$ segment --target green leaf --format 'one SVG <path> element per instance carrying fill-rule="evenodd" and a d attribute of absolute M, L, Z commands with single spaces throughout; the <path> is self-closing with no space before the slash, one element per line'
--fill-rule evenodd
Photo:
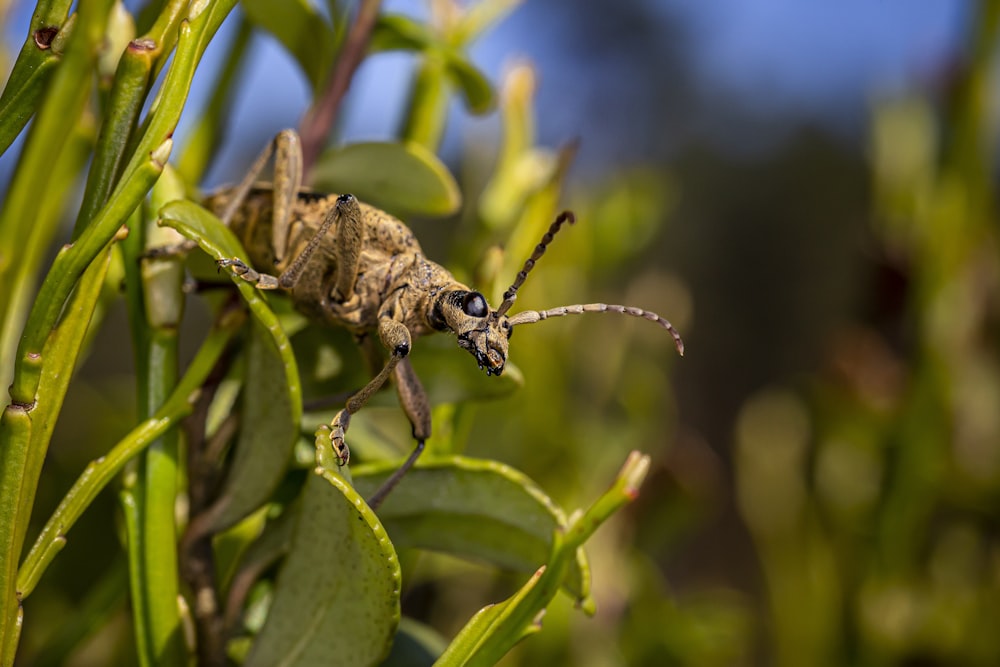
<path fill-rule="evenodd" d="M 379 509 L 379 515 L 397 548 L 411 547 L 444 552 L 490 563 L 505 569 L 532 573 L 545 563 L 553 547 L 553 535 L 567 526 L 566 515 L 540 488 L 520 472 L 499 462 L 455 456 L 422 461 L 404 477 Z M 581 549 L 567 571 L 563 586 L 586 608 L 590 607 L 590 573 L 585 555 Z M 369 497 L 394 470 L 394 463 L 380 463 L 353 467 L 355 487 L 362 495 Z"/>
<path fill-rule="evenodd" d="M 538 570 L 519 591 L 506 600 L 483 609 L 473 617 L 435 664 L 441 667 L 465 667 L 494 665 L 518 642 L 541 629 L 542 614 L 554 597 L 581 546 L 601 524 L 620 508 L 637 497 L 639 487 L 648 472 L 650 457 L 632 451 L 613 484 L 585 513 L 577 514 L 565 529 L 554 534 L 552 549 L 545 567 Z"/>
<path fill-rule="evenodd" d="M 223 491 L 209 511 L 209 531 L 215 532 L 232 526 L 265 503 L 283 478 L 299 431 L 298 421 L 282 356 L 273 338 L 256 322 L 251 329 L 247 355 L 248 364 L 243 399 L 240 435 Z"/>
<path fill-rule="evenodd" d="M 427 49 L 435 42 L 436 38 L 427 25 L 417 21 L 411 17 L 399 14 L 382 14 L 378 18 L 370 39 L 369 48 L 370 52 L 393 51 L 397 50 L 422 51 Z"/>
<path fill-rule="evenodd" d="M 537 632 L 542 628 L 536 623 L 510 623 L 516 612 L 525 610 L 525 602 L 539 597 L 536 592 L 545 571 L 539 570 L 510 598 L 482 609 L 474 615 L 435 663 L 435 667 L 469 667 L 473 665 L 493 665 L 503 656 L 506 650 L 499 651 L 491 658 L 483 659 L 483 645 L 497 637 L 502 637 L 504 648 L 508 649 L 529 635 Z M 552 597 L 545 597 L 546 603 Z"/>
<path fill-rule="evenodd" d="M 376 664 L 388 653 L 399 620 L 400 570 L 395 551 L 378 519 L 358 494 L 338 472 L 317 468 L 317 473 L 307 480 L 290 553 L 279 574 L 268 618 L 245 664 L 249 667 L 278 665 L 348 667 Z"/>
<path fill-rule="evenodd" d="M 407 110 L 400 134 L 400 138 L 407 143 L 418 144 L 433 152 L 437 150 L 443 137 L 448 111 L 451 87 L 447 75 L 447 60 L 432 52 L 420 64 L 411 86 Z"/>
<path fill-rule="evenodd" d="M 314 91 L 318 91 L 325 81 L 330 67 L 335 59 L 337 43 L 335 32 L 312 5 L 304 0 L 294 0 L 277 3 L 266 0 L 243 0 L 241 4 L 248 19 L 258 27 L 274 36 L 296 60 L 308 79 Z"/>
<path fill-rule="evenodd" d="M 370 142 L 353 144 L 324 153 L 316 163 L 313 173 L 314 184 L 318 189 L 343 193 L 352 193 L 364 201 L 399 215 L 414 214 L 430 216 L 445 216 L 456 212 L 461 204 L 461 195 L 457 184 L 445 165 L 429 150 L 417 144 Z"/>
<path fill-rule="evenodd" d="M 247 255 L 233 233 L 212 214 L 194 202 L 183 200 L 167 203 L 161 210 L 159 223 L 174 228 L 187 238 L 193 240 L 207 253 L 216 260 L 234 257 L 246 257 Z M 281 357 L 291 407 L 291 421 L 297 424 L 301 419 L 301 386 L 297 368 L 290 343 L 277 318 L 265 301 L 259 290 L 245 281 L 236 278 L 234 282 L 248 305 L 253 316 L 268 333 Z"/>
<path fill-rule="evenodd" d="M 479 115 L 492 111 L 496 103 L 496 95 L 493 87 L 488 78 L 462 54 L 456 51 L 449 51 L 448 55 L 448 73 L 463 95 L 467 107 L 471 113 Z"/>
<path fill-rule="evenodd" d="M 448 64 L 448 73 L 463 94 L 469 110 L 475 114 L 482 114 L 491 110 L 495 102 L 495 95 L 492 85 L 482 72 L 471 63 L 461 48 L 467 42 L 460 40 L 443 40 L 426 26 L 410 17 L 396 14 L 381 15 L 371 35 L 370 50 L 374 52 L 401 50 L 423 53 L 430 58 L 443 56 Z M 472 32 L 468 36 L 474 38 L 481 26 L 470 26 Z M 498 18 L 508 10 L 499 8 L 499 12 L 494 18 Z M 506 4 L 513 6 L 517 1 L 504 0 Z"/>

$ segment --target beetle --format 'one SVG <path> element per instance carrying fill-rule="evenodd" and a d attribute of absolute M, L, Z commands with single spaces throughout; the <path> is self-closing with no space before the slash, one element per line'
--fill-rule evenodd
<path fill-rule="evenodd" d="M 218 265 L 260 289 L 286 291 L 295 307 L 313 320 L 352 331 L 370 361 L 379 357 L 371 336 L 375 333 L 388 356 L 377 375 L 349 398 L 331 422 L 329 436 L 340 466 L 348 463 L 350 455 L 345 439 L 352 417 L 392 376 L 404 411 L 410 421 L 416 446 L 410 455 L 368 502 L 374 509 L 419 457 L 431 432 L 430 406 L 426 393 L 408 359 L 413 339 L 436 332 L 450 332 L 487 375 L 502 375 L 508 356 L 509 341 L 515 327 L 554 317 L 591 312 L 611 312 L 649 319 L 669 331 L 681 356 L 685 344 L 671 323 L 657 314 L 637 307 L 598 303 L 570 305 L 539 311 L 527 310 L 508 316 L 518 291 L 561 227 L 575 218 L 568 210 L 557 217 L 523 266 L 496 309 L 491 308 L 483 294 L 456 280 L 446 269 L 425 256 L 415 235 L 402 221 L 347 194 L 325 194 L 302 189 L 301 143 L 294 130 L 283 130 L 269 143 L 241 183 L 215 192 L 204 203 L 232 229 L 247 251 L 249 262 L 237 257 L 220 260 Z M 275 152 L 274 182 L 271 186 L 254 183 Z M 257 271 L 253 267 L 273 267 L 277 275 Z"/>

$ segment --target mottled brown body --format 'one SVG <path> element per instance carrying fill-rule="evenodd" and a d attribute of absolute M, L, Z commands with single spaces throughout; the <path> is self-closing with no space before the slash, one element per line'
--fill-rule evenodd
<path fill-rule="evenodd" d="M 335 244 L 339 220 L 326 233 L 289 294 L 296 307 L 312 319 L 344 327 L 357 334 L 377 331 L 380 317 L 389 317 L 402 323 L 414 338 L 435 331 L 428 317 L 438 296 L 445 291 L 471 289 L 455 280 L 447 270 L 424 256 L 418 240 L 402 221 L 370 205 L 359 202 L 363 229 L 353 297 L 341 302 L 335 292 L 338 252 Z M 283 273 L 308 244 L 330 210 L 335 207 L 338 195 L 301 191 L 290 210 L 286 257 L 276 258 L 273 242 L 273 190 L 264 186 L 253 188 L 230 220 L 230 226 L 248 252 L 250 261 L 258 270 Z M 206 199 L 206 206 L 220 216 L 230 202 L 232 189 L 224 189 Z"/>

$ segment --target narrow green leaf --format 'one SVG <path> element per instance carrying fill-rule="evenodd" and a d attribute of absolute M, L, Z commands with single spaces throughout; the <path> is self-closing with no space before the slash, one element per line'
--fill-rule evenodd
<path fill-rule="evenodd" d="M 37 3 L 28 33 L 5 84 L 0 100 L 0 154 L 4 153 L 33 114 L 51 73 L 59 62 L 68 36 L 77 20 L 77 15 L 67 18 L 72 0 L 43 1 Z"/>
<path fill-rule="evenodd" d="M 30 313 L 18 351 L 13 383 L 9 392 L 15 401 L 29 404 L 35 400 L 44 344 L 78 279 L 89 264 L 108 243 L 160 174 L 172 148 L 171 136 L 182 111 L 196 66 L 210 39 L 233 7 L 235 0 L 217 0 L 192 5 L 189 20 L 180 24 L 177 50 L 158 97 L 139 134 L 138 145 L 109 200 L 75 243 L 59 253 Z M 0 223 L 0 236 L 4 227 Z"/>
<path fill-rule="evenodd" d="M 226 136 L 231 122 L 231 107 L 237 96 L 232 88 L 250 59 L 245 57 L 252 33 L 252 28 L 247 20 L 243 20 L 229 47 L 225 62 L 212 88 L 211 97 L 187 137 L 185 144 L 176 163 L 176 168 L 186 182 L 193 185 L 199 183 Z"/>
<path fill-rule="evenodd" d="M 106 250 L 85 273 L 78 289 L 68 304 L 66 313 L 60 326 L 53 332 L 45 351 L 49 362 L 39 373 L 39 393 L 45 400 L 34 401 L 30 404 L 12 404 L 7 406 L 0 421 L 0 500 L 3 513 L 0 522 L 0 602 L 3 606 L 0 610 L 0 642 L 5 648 L 17 646 L 10 643 L 11 632 L 19 632 L 17 614 L 23 595 L 17 587 L 17 562 L 22 549 L 48 443 L 80 352 L 81 345 L 92 315 L 110 259 L 110 251 Z M 4 655 L 2 662 L 13 661 L 13 655 Z"/>
<path fill-rule="evenodd" d="M 461 203 L 461 195 L 457 184 L 445 165 L 430 151 L 417 144 L 371 142 L 353 144 L 324 153 L 317 162 L 313 172 L 314 185 L 321 190 L 354 194 L 362 200 L 399 215 L 412 214 L 431 216 L 446 216 L 457 211 Z"/>
<path fill-rule="evenodd" d="M 131 603 L 134 609 L 134 616 L 139 616 L 135 631 L 136 653 L 140 667 L 150 667 L 154 666 L 150 625 L 145 617 L 149 602 L 146 588 L 144 584 L 147 580 L 141 546 L 142 520 L 141 503 L 134 489 L 127 486 L 119 493 L 119 499 L 122 510 L 125 536 L 128 558 L 129 588 Z"/>
<path fill-rule="evenodd" d="M 524 607 L 524 601 L 532 596 L 546 570 L 540 569 L 511 597 L 498 603 L 485 607 L 478 611 L 455 638 L 434 664 L 434 667 L 469 667 L 473 665 L 491 665 L 498 661 L 503 652 L 492 663 L 482 658 L 482 645 L 498 634 L 496 629 L 509 620 L 519 607 Z M 504 639 L 509 648 L 525 637 L 541 629 L 537 624 L 531 623 L 515 627 L 513 631 L 505 634 Z"/>
<path fill-rule="evenodd" d="M 553 534 L 567 526 L 565 514 L 540 488 L 520 472 L 498 462 L 456 456 L 422 461 L 405 476 L 379 509 L 379 515 L 397 548 L 410 547 L 439 551 L 486 562 L 513 571 L 532 572 L 545 563 L 553 547 Z M 585 554 L 580 549 L 563 583 L 568 592 L 584 606 L 590 606 L 590 574 Z M 353 467 L 355 486 L 364 497 L 372 494 L 394 470 L 394 463 L 380 463 Z"/>
<path fill-rule="evenodd" d="M 399 619 L 400 570 L 395 551 L 378 519 L 340 473 L 319 468 L 306 482 L 291 551 L 280 572 L 268 618 L 245 664 L 249 667 L 280 665 L 339 667 L 357 667 L 376 664 L 388 653 Z"/>
<path fill-rule="evenodd" d="M 68 139 L 78 123 L 90 93 L 90 84 L 96 62 L 96 54 L 111 5 L 110 0 L 87 4 L 76 24 L 66 52 L 45 91 L 45 102 L 31 126 L 9 187 L 0 205 L 0 236 L 4 241 L 0 254 L 0 281 L 5 287 L 0 293 L 0 321 L 21 320 L 21 314 L 14 312 L 18 301 L 23 301 L 25 285 L 14 280 L 15 273 L 34 277 L 44 256 L 41 252 L 26 253 L 16 252 L 28 247 L 36 249 L 54 236 L 59 219 L 40 220 L 38 203 L 58 197 L 58 191 L 64 185 L 53 181 L 53 164 L 62 158 Z M 3 360 L 0 364 L 0 384 L 7 386 L 9 379 L 8 365 L 9 350 L 2 349 Z M 87 259 L 79 264 L 74 283 L 109 240 L 104 239 Z M 39 346 L 31 352 L 40 352 L 44 339 L 52 330 L 53 322 L 37 333 Z M 28 403 L 35 399 L 33 388 L 30 392 L 13 392 L 16 399 Z M 3 343 L 6 349 L 14 340 L 5 335 Z M 57 306 L 60 311 L 65 303 L 65 296 Z"/>
<path fill-rule="evenodd" d="M 448 36 L 451 43 L 458 45 L 465 45 L 470 43 L 488 29 L 496 25 L 525 0 L 482 0 L 467 8 Z"/>
<path fill-rule="evenodd" d="M 87 184 L 77 217 L 74 233 L 74 239 L 106 203 L 128 155 L 126 149 L 137 123 L 146 95 L 157 50 L 139 39 L 130 43 L 122 55 L 110 92 L 106 111 L 88 175 Z"/>
<path fill-rule="evenodd" d="M 0 387 L 9 386 L 12 378 L 17 348 L 27 316 L 35 301 L 39 278 L 38 271 L 44 259 L 51 251 L 51 244 L 72 200 L 71 192 L 75 191 L 79 174 L 91 156 L 95 129 L 89 121 L 77 124 L 70 136 L 60 158 L 50 169 L 51 186 L 46 197 L 39 205 L 34 226 L 25 242 L 17 245 L 11 240 L 9 247 L 18 249 L 16 262 L 6 279 L 4 293 L 7 300 L 1 307 L 7 308 L 0 316 Z M 0 231 L 0 238 L 8 239 Z"/>

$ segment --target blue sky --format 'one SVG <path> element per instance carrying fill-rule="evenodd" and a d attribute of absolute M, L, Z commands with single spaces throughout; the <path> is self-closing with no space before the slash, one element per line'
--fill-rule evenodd
<path fill-rule="evenodd" d="M 757 96 L 763 103 L 788 103 L 814 108 L 834 102 L 841 97 L 866 96 L 870 91 L 903 88 L 924 77 L 931 76 L 954 54 L 973 3 L 957 0 L 716 0 L 707 2 L 672 0 L 651 3 L 684 17 L 695 30 L 695 60 L 701 76 L 712 84 L 747 93 L 750 100 Z M 763 87 L 769 96 L 751 94 Z"/>

